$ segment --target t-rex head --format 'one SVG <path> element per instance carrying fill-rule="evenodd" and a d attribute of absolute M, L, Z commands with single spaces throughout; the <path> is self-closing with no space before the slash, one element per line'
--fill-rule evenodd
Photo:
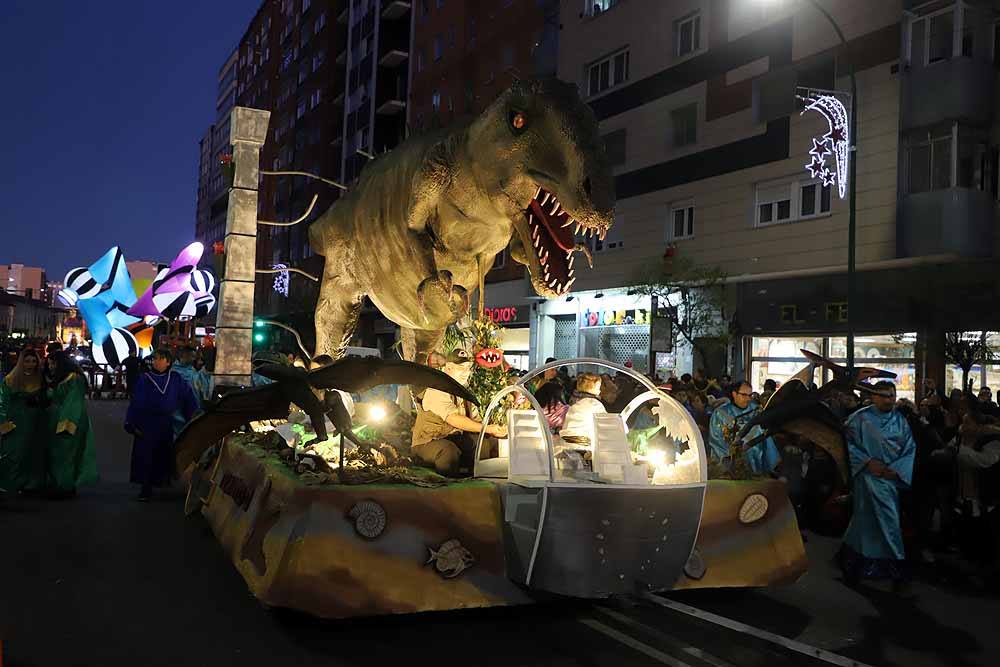
<path fill-rule="evenodd" d="M 602 239 L 613 222 L 614 183 L 596 118 L 589 106 L 580 99 L 576 86 L 553 78 L 517 81 L 474 121 L 469 128 L 471 159 L 479 165 L 477 177 L 494 183 L 483 183 L 493 199 L 493 205 L 512 222 L 514 232 L 510 242 L 511 258 L 528 267 L 534 289 L 540 296 L 557 297 L 569 291 L 574 281 L 573 254 L 575 249 L 583 249 L 576 236 L 599 235 Z"/>

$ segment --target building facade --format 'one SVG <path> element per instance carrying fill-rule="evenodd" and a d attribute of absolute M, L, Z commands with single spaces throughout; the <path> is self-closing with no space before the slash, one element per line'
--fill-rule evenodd
<path fill-rule="evenodd" d="M 46 293 L 47 283 L 45 270 L 38 267 L 32 267 L 14 263 L 16 264 L 0 265 L 0 291 L 23 296 L 29 299 L 44 300 Z"/>
<path fill-rule="evenodd" d="M 597 115 L 616 174 L 616 223 L 603 243 L 594 244 L 595 270 L 580 272 L 573 298 L 537 304 L 532 321 L 532 359 L 585 353 L 638 362 L 651 333 L 636 323 L 653 305 L 634 295 L 639 267 L 662 267 L 665 253 L 726 274 L 726 318 L 733 341 L 724 359 L 692 360 L 683 352 L 663 356 L 660 372 L 689 371 L 693 365 L 726 366 L 760 385 L 767 376 L 780 380 L 800 368 L 802 347 L 842 359 L 846 356 L 848 200 L 805 170 L 814 141 L 830 129 L 820 114 L 803 112 L 798 95 L 810 90 L 835 91 L 849 105 L 850 71 L 856 75 L 858 119 L 856 191 L 858 290 L 854 311 L 857 358 L 897 371 L 902 392 L 912 392 L 917 376 L 929 375 L 951 385 L 954 376 L 941 355 L 944 330 L 985 330 L 998 325 L 988 303 L 996 293 L 997 124 L 994 110 L 996 13 L 991 3 L 937 2 L 927 4 L 849 0 L 823 3 L 848 40 L 844 48 L 829 22 L 807 2 L 716 0 L 590 2 L 562 0 L 558 77 L 577 84 Z M 1000 379 L 984 367 L 982 380 Z"/>
<path fill-rule="evenodd" d="M 238 68 L 238 50 L 233 50 L 218 71 L 214 120 L 199 142 L 199 168 L 195 239 L 203 243 L 208 251 L 203 259 L 203 263 L 209 263 L 213 246 L 224 238 L 226 215 L 228 204 L 228 184 L 224 182 L 222 163 L 223 156 L 231 153 L 232 149 L 229 139 L 229 126 L 231 111 L 235 105 Z"/>

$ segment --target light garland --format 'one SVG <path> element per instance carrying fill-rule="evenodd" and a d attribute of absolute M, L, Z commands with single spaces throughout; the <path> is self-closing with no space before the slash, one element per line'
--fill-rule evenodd
<path fill-rule="evenodd" d="M 287 298 L 289 295 L 289 288 L 290 284 L 289 273 L 287 265 L 279 263 L 272 266 L 272 269 L 279 271 L 275 276 L 273 285 L 273 289 Z"/>
<path fill-rule="evenodd" d="M 850 142 L 848 116 L 845 106 L 836 96 L 809 94 L 801 98 L 806 104 L 800 115 L 810 111 L 818 111 L 828 122 L 828 131 L 819 139 L 813 138 L 813 146 L 809 153 L 812 159 L 805 166 L 812 178 L 819 178 L 825 187 L 837 183 L 839 196 L 842 200 L 846 195 Z M 835 156 L 835 171 L 830 169 L 826 161 L 828 155 Z"/>

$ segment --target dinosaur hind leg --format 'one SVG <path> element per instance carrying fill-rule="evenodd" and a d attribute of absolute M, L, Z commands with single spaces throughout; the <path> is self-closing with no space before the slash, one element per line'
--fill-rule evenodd
<path fill-rule="evenodd" d="M 316 345 L 313 356 L 314 360 L 326 355 L 334 360 L 342 356 L 353 335 L 358 322 L 365 294 L 338 272 L 329 272 L 325 270 L 315 313 L 315 323 Z"/>

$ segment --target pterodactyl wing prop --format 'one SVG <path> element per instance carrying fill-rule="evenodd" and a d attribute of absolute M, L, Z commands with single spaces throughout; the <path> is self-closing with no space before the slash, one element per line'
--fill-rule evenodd
<path fill-rule="evenodd" d="M 175 461 L 178 471 L 183 471 L 198 460 L 205 451 L 235 429 L 252 421 L 288 418 L 293 402 L 308 415 L 318 438 L 324 441 L 327 437 L 325 417 L 329 416 L 335 427 L 349 439 L 360 445 L 353 433 L 350 417 L 337 392 L 323 392 L 334 389 L 352 393 L 360 392 L 384 384 L 398 384 L 438 389 L 476 404 L 476 399 L 468 389 L 444 373 L 420 364 L 403 361 L 384 361 L 376 357 L 360 357 L 350 356 L 313 371 L 267 363 L 255 370 L 258 374 L 273 380 L 274 384 L 228 392 L 215 402 L 206 404 L 204 412 L 189 423 L 179 435 L 175 449 Z"/>
<path fill-rule="evenodd" d="M 782 432 L 799 436 L 825 451 L 835 463 L 843 482 L 848 481 L 848 470 L 846 440 L 842 424 L 828 407 L 820 401 L 817 392 L 809 390 L 800 378 L 792 378 L 783 384 L 768 402 L 764 410 L 743 428 L 747 433 L 754 426 L 760 425 L 764 432 L 764 437 Z"/>

